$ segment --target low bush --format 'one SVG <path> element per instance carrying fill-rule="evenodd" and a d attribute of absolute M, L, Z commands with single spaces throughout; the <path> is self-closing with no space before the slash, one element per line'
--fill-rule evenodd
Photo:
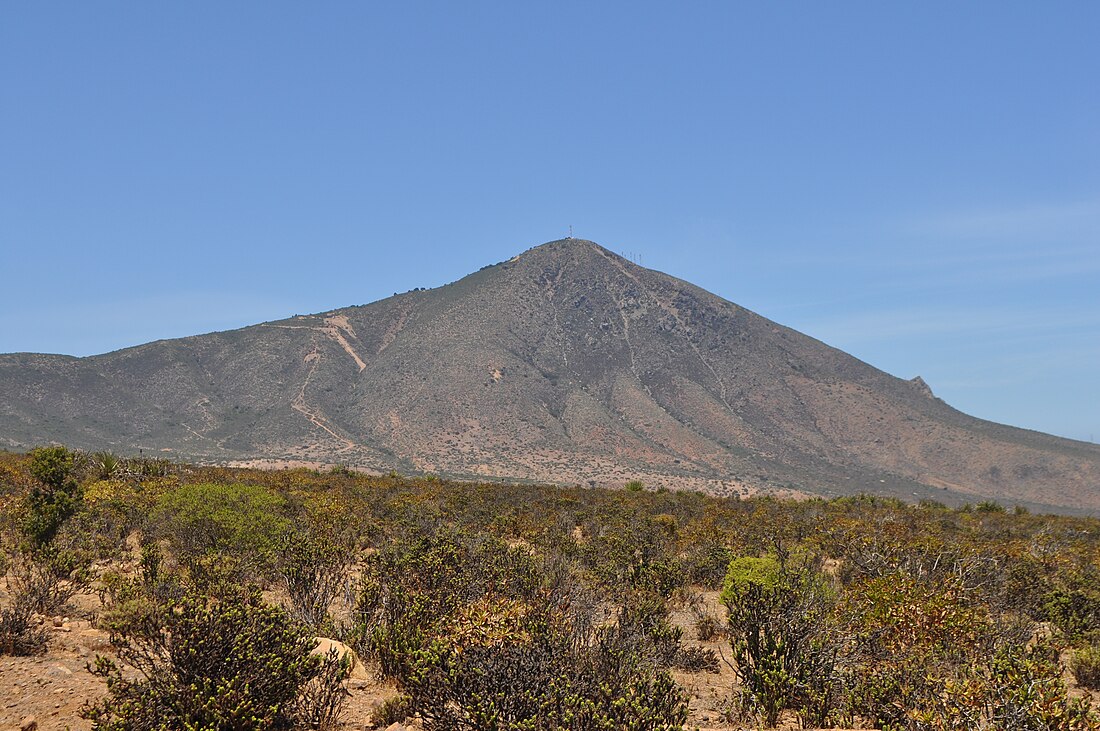
<path fill-rule="evenodd" d="M 761 557 L 740 557 L 731 561 L 721 599 L 729 610 L 729 631 L 736 671 L 742 685 L 742 706 L 745 711 L 757 714 L 766 726 L 775 726 L 783 709 L 793 709 L 807 725 L 821 726 L 826 723 L 838 700 L 836 667 L 839 645 L 831 633 L 830 612 L 833 600 L 822 575 L 808 566 L 789 566 L 771 554 Z"/>
<path fill-rule="evenodd" d="M 386 700 L 374 710 L 371 716 L 371 725 L 380 728 L 385 728 L 404 721 L 413 714 L 411 700 L 407 695 L 399 694 Z"/>
<path fill-rule="evenodd" d="M 355 632 L 352 641 L 360 653 L 378 659 L 383 677 L 399 679 L 407 677 L 413 653 L 427 646 L 438 637 L 447 636 L 462 625 L 464 615 L 475 605 L 503 601 L 522 602 L 538 596 L 541 583 L 538 565 L 528 552 L 485 536 L 472 536 L 460 531 L 443 530 L 427 534 L 415 533 L 392 542 L 383 552 L 370 556 L 363 573 L 355 613 Z"/>
<path fill-rule="evenodd" d="M 527 729 L 568 729 L 572 731 L 595 731 L 599 729 L 621 729 L 625 731 L 679 731 L 687 718 L 687 700 L 671 677 L 624 636 L 615 632 L 576 633 L 568 622 L 540 617 L 528 622 L 526 637 L 458 649 L 440 640 L 417 652 L 411 672 L 403 684 L 413 708 L 430 731 L 497 729 L 511 731 Z"/>
<path fill-rule="evenodd" d="M 61 610 L 73 596 L 87 588 L 92 579 L 89 557 L 78 551 L 64 549 L 52 544 L 25 552 L 13 561 L 11 571 L 12 576 L 11 585 L 33 611 L 46 615 L 54 614 Z"/>
<path fill-rule="evenodd" d="M 314 642 L 278 608 L 264 605 L 255 591 L 231 598 L 212 599 L 192 592 L 167 607 L 158 624 L 111 633 L 121 664 L 100 656 L 91 671 L 107 681 L 108 697 L 83 709 L 81 715 L 98 729 L 136 731 L 170 728 L 219 729 L 289 729 L 305 727 L 334 726 L 348 666 L 334 653 L 323 658 L 310 654 Z M 122 666 L 133 668 L 137 675 L 123 671 Z"/>
<path fill-rule="evenodd" d="M 289 610 L 296 619 L 320 635 L 331 634 L 330 605 L 346 586 L 351 563 L 354 557 L 353 549 L 348 543 L 324 534 L 319 530 L 296 530 L 284 536 L 277 560 L 277 572 L 289 599 Z"/>
<path fill-rule="evenodd" d="M 915 731 L 962 731 L 972 729 L 987 729 L 991 731 L 1098 731 L 1100 720 L 1090 709 L 1086 698 L 1071 699 L 1062 678 L 1064 667 L 1058 662 L 1056 649 L 1040 643 L 1029 647 L 1017 645 L 1001 647 L 993 655 L 973 662 L 956 677 L 943 679 L 934 693 L 925 698 L 921 708 L 911 710 L 907 715 L 907 727 Z"/>
<path fill-rule="evenodd" d="M 840 610 L 846 620 L 849 642 L 846 651 L 848 663 L 849 713 L 876 727 L 910 728 L 912 714 L 922 709 L 936 708 L 946 683 L 958 681 L 977 660 L 991 658 L 996 648 L 996 639 L 988 612 L 954 578 L 941 581 L 915 579 L 907 575 L 885 575 L 851 587 Z"/>
<path fill-rule="evenodd" d="M 150 526 L 154 533 L 168 538 L 179 561 L 188 568 L 194 581 L 201 584 L 236 583 L 261 579 L 270 575 L 275 566 L 281 537 L 290 532 L 291 524 L 285 513 L 287 500 L 275 492 L 260 485 L 201 483 L 183 485 L 161 496 Z"/>
<path fill-rule="evenodd" d="M 0 655 L 30 656 L 43 654 L 46 650 L 48 634 L 46 629 L 34 615 L 32 604 L 25 596 L 16 595 L 10 606 L 0 609 Z"/>
<path fill-rule="evenodd" d="M 719 660 L 713 650 L 683 645 L 683 630 L 671 623 L 670 613 L 666 601 L 658 595 L 636 592 L 626 595 L 613 628 L 608 630 L 620 642 L 640 649 L 653 658 L 661 668 L 673 667 L 693 672 L 718 672 Z"/>
<path fill-rule="evenodd" d="M 1066 640 L 1075 641 L 1089 634 L 1100 630 L 1100 592 L 1076 589 L 1057 589 L 1048 593 L 1043 599 L 1043 612 L 1045 617 L 1059 632 Z"/>
<path fill-rule="evenodd" d="M 180 576 L 165 569 L 161 547 L 153 541 L 141 546 L 139 561 L 139 570 L 136 576 L 127 576 L 114 571 L 106 572 L 100 579 L 99 593 L 103 607 L 98 618 L 99 625 L 121 636 L 148 637 L 160 632 L 170 606 L 182 599 L 187 591 Z"/>
<path fill-rule="evenodd" d="M 1100 646 L 1094 643 L 1075 649 L 1070 666 L 1076 682 L 1078 686 L 1091 690 L 1100 690 Z"/>
<path fill-rule="evenodd" d="M 704 642 L 712 642 L 717 640 L 722 636 L 724 629 L 722 621 L 710 613 L 702 613 L 696 620 L 695 628 L 697 640 Z"/>

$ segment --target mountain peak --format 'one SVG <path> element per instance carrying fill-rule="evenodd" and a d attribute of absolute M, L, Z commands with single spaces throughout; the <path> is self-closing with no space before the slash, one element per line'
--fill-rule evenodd
<path fill-rule="evenodd" d="M 547 242 L 532 248 L 514 257 L 511 261 L 550 271 L 564 271 L 568 270 L 576 272 L 598 270 L 610 271 L 608 267 L 618 270 L 621 275 L 636 266 L 627 258 L 591 240 L 579 238 L 564 238 Z"/>
<path fill-rule="evenodd" d="M 612 255 L 612 252 L 593 241 L 580 238 L 568 237 L 543 243 L 528 250 L 519 255 L 520 257 L 535 253 L 542 254 L 556 254 L 601 252 Z"/>

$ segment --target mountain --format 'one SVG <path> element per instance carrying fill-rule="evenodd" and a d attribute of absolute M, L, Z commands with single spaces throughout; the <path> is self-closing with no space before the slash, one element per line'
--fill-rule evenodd
<path fill-rule="evenodd" d="M 557 483 L 615 485 L 636 478 L 651 486 L 686 487 L 727 494 L 762 488 L 825 495 L 865 492 L 950 502 L 991 498 L 1007 503 L 1084 512 L 1100 511 L 1100 450 L 1097 446 L 987 422 L 965 415 L 936 398 L 922 379 L 902 380 L 681 280 L 642 268 L 587 240 L 567 239 L 548 243 L 443 287 L 400 294 L 378 302 L 212 334 L 157 342 L 88 358 L 32 354 L 0 355 L 0 444 L 14 449 L 55 440 L 80 448 L 155 452 L 174 457 L 206 460 L 341 463 L 366 469 L 434 472 L 457 477 L 496 477 Z"/>

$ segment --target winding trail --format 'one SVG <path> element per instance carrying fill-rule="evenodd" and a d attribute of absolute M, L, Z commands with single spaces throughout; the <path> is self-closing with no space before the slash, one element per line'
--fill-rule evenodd
<path fill-rule="evenodd" d="M 360 373 L 366 368 L 366 363 L 353 348 L 346 338 L 345 334 L 354 338 L 356 336 L 346 316 L 331 316 L 324 319 L 326 325 L 318 329 L 340 345 L 344 351 L 350 355 L 357 365 Z"/>
<path fill-rule="evenodd" d="M 354 449 L 360 445 L 340 435 L 329 426 L 322 415 L 311 408 L 306 401 L 306 390 L 322 358 L 320 351 L 315 341 L 313 350 L 305 356 L 305 361 L 313 363 L 297 395 L 291 404 L 292 408 L 300 412 L 316 427 L 322 430 L 344 445 L 342 451 Z"/>

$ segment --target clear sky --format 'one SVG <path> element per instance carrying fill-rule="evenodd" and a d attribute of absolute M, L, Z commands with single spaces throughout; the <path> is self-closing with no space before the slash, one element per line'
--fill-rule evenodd
<path fill-rule="evenodd" d="M 569 231 L 694 283 L 907 379 L 919 373 L 949 403 L 978 416 L 1085 440 L 1100 439 L 1100 8 L 1098 2 L 588 2 L 213 3 L 7 2 L 0 9 L 0 350 L 84 354 L 376 300 L 415 287 L 440 285 Z"/>

